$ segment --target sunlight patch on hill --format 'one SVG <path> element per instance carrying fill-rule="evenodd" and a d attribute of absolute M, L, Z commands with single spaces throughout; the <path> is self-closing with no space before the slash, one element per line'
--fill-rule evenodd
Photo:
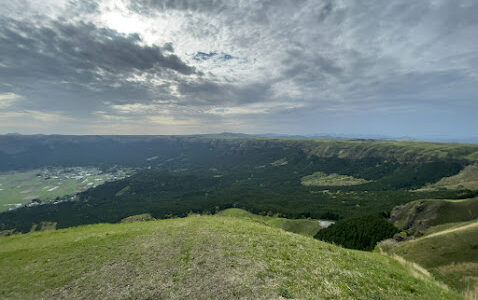
<path fill-rule="evenodd" d="M 288 161 L 284 158 L 277 160 L 271 163 L 270 164 L 270 165 L 275 167 L 287 165 L 288 163 Z"/>
<path fill-rule="evenodd" d="M 459 190 L 461 189 L 478 190 L 478 164 L 471 165 L 467 165 L 464 169 L 454 176 L 446 177 L 437 182 L 433 184 L 428 185 L 419 190 L 427 190 L 448 189 L 452 190 L 453 189 Z"/>
<path fill-rule="evenodd" d="M 321 172 L 316 172 L 310 175 L 302 177 L 301 184 L 305 186 L 347 186 L 358 185 L 367 183 L 372 182 L 361 178 L 356 178 L 352 176 L 343 175 L 335 174 L 328 174 Z"/>

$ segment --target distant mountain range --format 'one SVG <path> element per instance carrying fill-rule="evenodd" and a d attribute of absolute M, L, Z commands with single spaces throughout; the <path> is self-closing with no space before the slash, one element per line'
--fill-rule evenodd
<path fill-rule="evenodd" d="M 316 138 L 339 139 L 353 139 L 376 140 L 409 140 L 435 142 L 456 143 L 463 143 L 478 144 L 478 136 L 466 137 L 458 137 L 442 136 L 440 135 L 424 137 L 400 136 L 392 136 L 376 134 L 355 134 L 333 133 L 326 133 L 304 134 L 305 135 L 295 134 L 269 133 L 252 134 L 228 132 L 223 132 L 221 133 L 215 133 L 183 135 L 184 136 L 210 136 L 233 137 L 256 137 L 279 138 Z M 7 133 L 6 136 L 21 136 L 21 133 Z M 40 137 L 47 134 L 32 134 Z"/>
<path fill-rule="evenodd" d="M 308 134 L 300 135 L 288 134 L 274 133 L 252 134 L 236 133 L 224 132 L 217 134 L 213 134 L 211 135 L 231 136 L 240 137 L 255 136 L 259 137 L 280 138 L 319 138 L 342 139 L 355 139 L 378 140 L 412 140 L 423 141 L 438 142 L 461 143 L 478 143 L 478 136 L 470 137 L 460 137 L 438 136 L 421 137 L 403 136 L 392 136 L 373 134 L 351 134 L 333 133 L 335 134 L 325 133 Z"/>

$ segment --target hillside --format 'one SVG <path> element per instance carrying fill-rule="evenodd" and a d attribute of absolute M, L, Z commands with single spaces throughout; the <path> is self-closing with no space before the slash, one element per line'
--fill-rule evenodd
<path fill-rule="evenodd" d="M 45 165 L 62 166 L 92 165 L 103 170 L 116 170 L 127 167 L 137 171 L 132 176 L 103 184 L 80 193 L 75 197 L 63 196 L 58 199 L 43 199 L 31 206 L 23 196 L 25 206 L 0 214 L 0 231 L 9 230 L 25 233 L 45 222 L 55 223 L 57 228 L 97 223 L 116 223 L 129 216 L 148 213 L 156 219 L 187 216 L 188 212 L 213 214 L 221 210 L 233 207 L 244 209 L 256 214 L 278 216 L 291 219 L 307 218 L 336 220 L 363 216 L 372 213 L 390 212 L 393 207 L 420 199 L 459 199 L 473 196 L 475 192 L 461 189 L 416 191 L 423 187 L 459 173 L 472 163 L 472 158 L 478 150 L 478 146 L 472 145 L 388 141 L 313 139 L 281 139 L 211 135 L 205 136 L 26 136 L 0 137 L 0 169 L 22 168 Z"/>
<path fill-rule="evenodd" d="M 420 190 L 429 190 L 452 189 L 461 189 L 478 190 L 478 164 L 473 164 L 467 166 L 459 173 L 453 176 L 446 177 L 437 182 L 433 184 L 427 185 Z"/>
<path fill-rule="evenodd" d="M 249 220 L 263 224 L 269 226 L 283 229 L 283 230 L 312 237 L 316 235 L 318 231 L 322 228 L 320 220 L 308 219 L 289 219 L 277 217 L 266 216 L 256 215 L 242 209 L 230 208 L 217 213 L 217 217 L 218 216 L 241 218 Z M 330 224 L 330 221 L 326 221 L 322 223 Z"/>
<path fill-rule="evenodd" d="M 295 298 L 300 299 L 322 298 L 327 299 L 347 298 L 364 299 L 460 299 L 459 295 L 445 289 L 424 273 L 410 265 L 401 263 L 389 257 L 375 253 L 348 250 L 301 235 L 291 233 L 242 218 L 214 216 L 193 217 L 134 223 L 89 225 L 62 230 L 39 232 L 0 238 L 0 299 L 34 298 L 53 299 L 114 299 L 123 298 L 146 299 L 238 299 L 242 298 L 271 299 Z"/>
<path fill-rule="evenodd" d="M 468 222 L 450 223 L 431 227 L 425 231 L 425 235 L 419 238 L 399 243 L 390 249 L 391 253 L 396 254 L 410 261 L 415 262 L 424 267 L 434 275 L 437 279 L 462 292 L 470 299 L 478 299 L 478 220 Z"/>
<path fill-rule="evenodd" d="M 461 199 L 457 200 L 443 199 L 431 199 L 414 201 L 394 208 L 391 213 L 391 220 L 393 224 L 399 228 L 407 231 L 411 234 L 416 234 L 425 230 L 430 227 L 442 224 L 466 221 L 473 220 L 478 218 L 478 198 L 471 198 L 469 199 Z"/>
<path fill-rule="evenodd" d="M 150 164 L 149 158 L 157 156 L 159 162 L 176 157 L 187 152 L 190 157 L 200 155 L 204 149 L 218 147 L 229 150 L 239 150 L 263 148 L 268 149 L 279 146 L 283 148 L 294 148 L 316 157 L 360 160 L 367 158 L 374 158 L 384 160 L 397 161 L 401 163 L 426 162 L 442 160 L 470 162 L 478 161 L 478 145 L 408 141 L 354 140 L 311 138 L 268 138 L 237 135 L 145 136 L 99 136 L 37 135 L 0 135 L 0 171 L 39 168 L 49 166 L 86 166 L 90 165 L 105 166 L 119 165 L 126 166 L 146 166 Z"/>
<path fill-rule="evenodd" d="M 343 158 L 362 159 L 368 157 L 376 157 L 403 162 L 418 162 L 447 159 L 452 160 L 478 161 L 478 146 L 471 144 L 437 143 L 413 141 L 395 141 L 373 140 L 348 140 L 326 139 L 316 139 L 314 140 L 304 140 L 304 147 L 312 154 L 322 157 L 336 157 Z"/>

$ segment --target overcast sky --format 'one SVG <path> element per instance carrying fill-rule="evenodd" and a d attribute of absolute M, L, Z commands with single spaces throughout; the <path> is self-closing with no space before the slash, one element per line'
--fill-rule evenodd
<path fill-rule="evenodd" d="M 222 132 L 310 134 L 370 134 L 424 138 L 437 136 L 452 137 L 478 136 L 478 0 L 378 0 L 374 1 L 336 0 L 236 0 L 121 0 L 100 1 L 78 0 L 16 0 L 2 2 L 0 9 L 0 132 L 83 134 L 180 134 Z"/>

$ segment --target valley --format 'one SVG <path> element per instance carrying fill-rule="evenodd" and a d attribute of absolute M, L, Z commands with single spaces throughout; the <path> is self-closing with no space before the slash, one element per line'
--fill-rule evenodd
<path fill-rule="evenodd" d="M 17 209 L 0 215 L 0 230 L 14 230 L 27 233 L 35 224 L 39 225 L 43 222 L 54 222 L 58 228 L 103 222 L 118 222 L 127 216 L 149 213 L 155 218 L 183 217 L 190 213 L 212 213 L 232 207 L 244 209 L 256 214 L 273 214 L 292 219 L 307 218 L 335 220 L 391 211 L 393 207 L 420 199 L 447 199 L 472 197 L 475 191 L 466 189 L 435 190 L 417 191 L 420 187 L 437 182 L 443 178 L 456 175 L 472 162 L 471 157 L 478 151 L 476 146 L 406 142 L 313 140 L 207 136 L 112 137 L 68 137 L 42 140 L 42 145 L 55 149 L 63 153 L 62 159 L 58 158 L 58 163 L 76 165 L 97 163 L 104 169 L 122 162 L 120 168 L 134 168 L 138 170 L 134 175 L 120 180 L 106 183 L 77 194 L 78 200 Z M 25 148 L 21 154 L 16 153 L 14 157 L 29 157 L 35 161 L 36 153 L 31 151 L 41 149 L 41 145 L 36 145 L 36 136 L 21 142 L 22 147 L 29 145 L 34 148 Z M 304 185 L 304 179 L 312 174 L 316 174 L 313 185 Z M 19 137 L 14 137 L 10 142 L 12 148 Z M 114 155 L 110 155 L 109 149 L 114 149 Z M 102 145 L 102 150 L 98 150 L 98 144 Z M 84 147 L 89 147 L 83 151 L 77 152 Z M 74 148 L 68 143 L 75 143 Z"/>
<path fill-rule="evenodd" d="M 0 215 L 0 279 L 8 283 L 0 289 L 1 298 L 27 298 L 37 294 L 44 298 L 102 298 L 212 298 L 292 298 L 307 299 L 319 294 L 324 298 L 369 298 L 372 289 L 376 299 L 476 299 L 476 252 L 475 245 L 478 191 L 474 186 L 478 148 L 474 145 L 384 141 L 241 137 L 222 135 L 198 136 L 144 136 L 93 137 L 55 136 L 39 140 L 34 136 L 0 137 L 8 147 L 0 149 L 2 166 L 0 203 L 21 203 L 14 209 L 4 208 Z M 10 276 L 20 264 L 27 272 L 18 282 L 10 282 Z M 58 152 L 39 160 L 42 147 Z M 204 289 L 211 285 L 219 287 L 211 292 Z M 205 276 L 209 279 L 203 283 L 196 283 Z M 53 259 L 52 248 L 58 257 Z"/>
<path fill-rule="evenodd" d="M 478 300 L 478 0 L 363 1 L 303 0 L 4 0 L 0 6 L 0 300 L 286 300 Z"/>

